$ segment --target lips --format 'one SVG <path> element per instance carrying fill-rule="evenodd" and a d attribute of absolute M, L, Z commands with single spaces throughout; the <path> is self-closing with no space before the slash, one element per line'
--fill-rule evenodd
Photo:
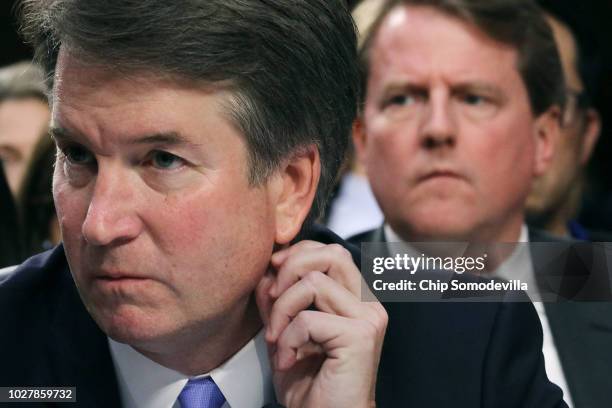
<path fill-rule="evenodd" d="M 102 271 L 94 275 L 96 279 L 107 281 L 131 280 L 143 280 L 152 279 L 149 277 L 143 276 L 135 274 L 123 272 L 124 271 Z"/>
<path fill-rule="evenodd" d="M 447 169 L 435 169 L 430 171 L 422 173 L 418 178 L 417 177 L 418 182 L 428 181 L 433 179 L 440 178 L 447 178 L 466 179 L 461 174 L 453 170 Z"/>
<path fill-rule="evenodd" d="M 140 290 L 147 288 L 154 281 L 148 277 L 138 276 L 121 272 L 114 272 L 112 273 L 106 273 L 95 276 L 92 282 L 95 286 L 105 292 L 109 290 L 113 292 L 117 290 L 125 291 Z"/>

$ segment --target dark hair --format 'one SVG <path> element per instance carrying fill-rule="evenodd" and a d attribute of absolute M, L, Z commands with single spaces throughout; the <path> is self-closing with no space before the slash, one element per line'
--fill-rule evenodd
<path fill-rule="evenodd" d="M 321 155 L 321 179 L 309 221 L 318 215 L 335 181 L 335 177 L 344 156 L 359 97 L 359 76 L 356 61 L 356 36 L 352 20 L 343 0 L 26 0 L 21 3 L 22 31 L 27 40 L 34 45 L 36 57 L 51 79 L 60 46 L 65 45 L 78 52 L 78 57 L 121 70 L 151 72 L 180 80 L 189 79 L 203 84 L 224 83 L 234 93 L 229 116 L 245 136 L 249 152 L 249 181 L 254 185 L 261 183 L 286 159 L 307 145 L 316 144 Z"/>
<path fill-rule="evenodd" d="M 432 7 L 441 12 L 475 26 L 491 38 L 516 49 L 518 53 L 518 69 L 527 89 L 532 112 L 537 116 L 556 104 L 563 106 L 565 97 L 565 87 L 561 61 L 551 29 L 538 5 L 533 0 L 387 0 L 366 38 L 360 51 L 360 64 L 362 84 L 365 93 L 365 86 L 369 72 L 369 54 L 377 33 L 382 23 L 391 10 L 400 5 L 421 6 Z"/>

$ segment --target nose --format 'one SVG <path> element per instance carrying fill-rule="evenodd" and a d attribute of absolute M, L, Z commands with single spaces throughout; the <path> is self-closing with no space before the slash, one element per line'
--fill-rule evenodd
<path fill-rule="evenodd" d="M 454 116 L 450 106 L 449 98 L 444 93 L 439 93 L 431 95 L 427 111 L 424 117 L 421 130 L 421 138 L 423 147 L 427 149 L 441 149 L 454 147 L 456 143 L 456 125 Z"/>
<path fill-rule="evenodd" d="M 82 234 L 88 243 L 95 246 L 102 246 L 127 242 L 137 237 L 142 229 L 142 223 L 138 213 L 137 197 L 129 181 L 129 177 L 111 169 L 102 171 L 99 167 L 87 213 L 82 226 Z"/>

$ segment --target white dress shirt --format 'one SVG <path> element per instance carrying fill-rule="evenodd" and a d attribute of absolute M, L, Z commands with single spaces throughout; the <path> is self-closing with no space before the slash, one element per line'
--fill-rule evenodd
<path fill-rule="evenodd" d="M 362 232 L 377 228 L 383 223 L 383 215 L 371 190 L 368 180 L 365 176 L 349 172 L 342 177 L 337 195 L 330 204 L 329 215 L 327 223 L 327 227 L 344 239 Z"/>
<path fill-rule="evenodd" d="M 518 242 L 526 243 L 523 245 L 517 245 L 511 254 L 495 271 L 492 275 L 509 281 L 516 279 L 526 283 L 531 290 L 536 290 L 536 281 L 529 246 L 525 244 L 529 243 L 528 228 L 523 224 Z M 573 407 L 571 396 L 554 341 L 543 303 L 541 302 L 533 302 L 542 326 L 543 334 L 543 352 L 546 372 L 549 380 L 557 385 L 562 389 L 565 401 L 569 408 Z M 387 223 L 384 227 L 385 236 L 388 242 L 403 242 Z M 410 251 L 411 246 L 407 243 L 404 243 L 405 247 Z"/>
<path fill-rule="evenodd" d="M 220 366 L 207 373 L 194 377 L 190 377 L 160 365 L 141 354 L 128 345 L 117 342 L 109 338 L 110 351 L 117 375 L 122 403 L 125 408 L 179 408 L 178 396 L 190 378 L 210 376 L 218 386 L 226 400 L 222 408 L 260 408 L 267 404 L 275 401 L 271 372 L 263 330 L 258 334 L 233 356 Z"/>

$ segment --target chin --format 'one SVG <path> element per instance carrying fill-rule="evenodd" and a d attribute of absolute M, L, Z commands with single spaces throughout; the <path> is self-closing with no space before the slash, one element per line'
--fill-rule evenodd
<path fill-rule="evenodd" d="M 545 210 L 550 204 L 546 199 L 544 195 L 540 194 L 536 195 L 530 195 L 527 200 L 526 205 L 527 211 L 539 213 Z"/>
<path fill-rule="evenodd" d="M 403 230 L 409 232 L 406 236 L 418 237 L 419 239 L 436 240 L 461 240 L 462 237 L 469 236 L 476 224 L 474 218 L 474 214 L 468 211 L 457 211 L 458 206 L 437 202 L 410 208 L 410 212 L 398 215 L 399 224 L 404 226 Z"/>
<path fill-rule="evenodd" d="M 456 214 L 448 213 L 441 215 L 435 214 L 431 214 L 427 217 L 418 217 L 408 221 L 403 229 L 410 232 L 407 234 L 411 241 L 466 241 L 472 234 L 475 228 L 475 224 L 471 222 L 466 218 Z"/>
<path fill-rule="evenodd" d="M 428 225 L 424 226 L 420 226 L 417 231 L 417 235 L 423 237 L 427 240 L 444 242 L 442 241 L 465 241 L 469 240 L 471 228 L 461 225 Z"/>
<path fill-rule="evenodd" d="M 136 306 L 130 305 L 124 305 L 112 310 L 107 310 L 100 313 L 96 312 L 92 313 L 97 324 L 104 333 L 115 341 L 132 345 L 151 342 L 168 336 L 174 330 L 165 321 L 145 312 Z"/>

